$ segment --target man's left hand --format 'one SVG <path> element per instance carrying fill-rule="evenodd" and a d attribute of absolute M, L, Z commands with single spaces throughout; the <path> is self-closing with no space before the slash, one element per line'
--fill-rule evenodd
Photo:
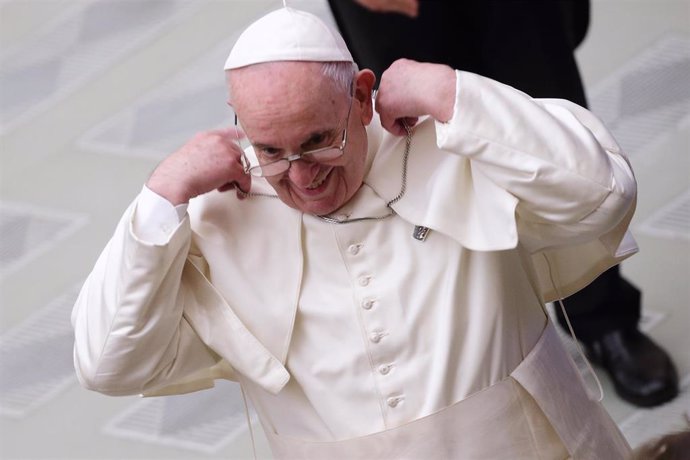
<path fill-rule="evenodd" d="M 403 125 L 413 126 L 420 116 L 429 115 L 438 121 L 445 122 L 452 117 L 455 100 L 455 91 L 456 79 L 455 72 L 451 67 L 439 64 L 423 63 L 405 59 L 401 59 L 394 62 L 382 75 L 376 99 L 376 110 L 379 114 L 383 127 L 394 135 L 406 135 L 406 130 Z"/>
<path fill-rule="evenodd" d="M 372 11 L 384 13 L 388 13 L 392 12 L 402 14 L 414 18 L 418 16 L 419 10 L 419 0 L 354 0 L 359 4 Z"/>

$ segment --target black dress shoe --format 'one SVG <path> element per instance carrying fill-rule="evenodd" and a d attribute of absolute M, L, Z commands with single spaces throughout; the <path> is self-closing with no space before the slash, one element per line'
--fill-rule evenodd
<path fill-rule="evenodd" d="M 616 392 L 624 400 L 639 407 L 652 407 L 672 400 L 678 393 L 678 379 L 676 369 L 667 353 L 647 336 L 635 328 L 610 331 L 593 342 L 585 344 L 588 354 L 593 362 L 603 367 L 609 374 L 614 384 Z"/>

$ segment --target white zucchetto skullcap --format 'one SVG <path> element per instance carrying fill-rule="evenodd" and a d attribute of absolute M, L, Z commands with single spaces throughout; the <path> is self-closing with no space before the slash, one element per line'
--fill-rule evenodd
<path fill-rule="evenodd" d="M 229 70 L 263 62 L 292 61 L 334 62 L 338 61 L 353 62 L 353 59 L 342 37 L 319 18 L 313 14 L 291 8 L 281 8 L 265 15 L 250 25 L 240 36 L 233 47 L 226 61 L 224 69 Z"/>

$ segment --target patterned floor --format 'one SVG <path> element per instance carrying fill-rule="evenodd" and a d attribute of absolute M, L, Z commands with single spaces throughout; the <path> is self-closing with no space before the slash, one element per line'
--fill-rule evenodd
<path fill-rule="evenodd" d="M 226 105 L 222 63 L 243 25 L 283 2 L 272 0 L 0 0 L 0 459 L 69 459 L 130 458 L 163 459 L 251 458 L 247 419 L 241 394 L 235 385 L 221 382 L 213 390 L 189 395 L 158 399 L 110 398 L 81 390 L 72 371 L 70 310 L 80 286 L 121 213 L 159 160 L 197 131 L 227 124 L 233 115 Z M 592 28 L 578 55 L 593 111 L 603 118 L 631 157 L 640 185 L 640 200 L 633 228 L 643 251 L 623 266 L 624 273 L 644 289 L 644 329 L 671 352 L 682 376 L 682 395 L 664 407 L 640 411 L 618 399 L 605 375 L 601 375 L 606 405 L 633 446 L 669 431 L 689 428 L 690 409 L 690 215 L 690 0 L 594 0 Z M 332 21 L 324 0 L 303 0 L 290 2 Z M 271 458 L 258 427 L 257 447 L 260 458 Z M 585 367 L 573 347 L 573 357 Z"/>

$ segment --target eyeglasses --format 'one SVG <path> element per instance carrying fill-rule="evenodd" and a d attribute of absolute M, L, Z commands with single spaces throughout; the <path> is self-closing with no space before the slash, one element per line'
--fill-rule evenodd
<path fill-rule="evenodd" d="M 293 161 L 302 160 L 310 161 L 319 163 L 336 159 L 343 155 L 347 142 L 347 128 L 352 106 L 353 97 L 351 95 L 350 103 L 347 115 L 345 119 L 345 127 L 343 131 L 341 142 L 329 146 L 303 152 L 291 154 L 283 158 L 263 164 L 252 166 L 243 151 L 241 159 L 245 173 L 251 174 L 252 176 L 259 177 L 275 176 L 288 171 Z M 237 116 L 235 116 L 235 124 L 237 130 L 238 124 Z"/>

